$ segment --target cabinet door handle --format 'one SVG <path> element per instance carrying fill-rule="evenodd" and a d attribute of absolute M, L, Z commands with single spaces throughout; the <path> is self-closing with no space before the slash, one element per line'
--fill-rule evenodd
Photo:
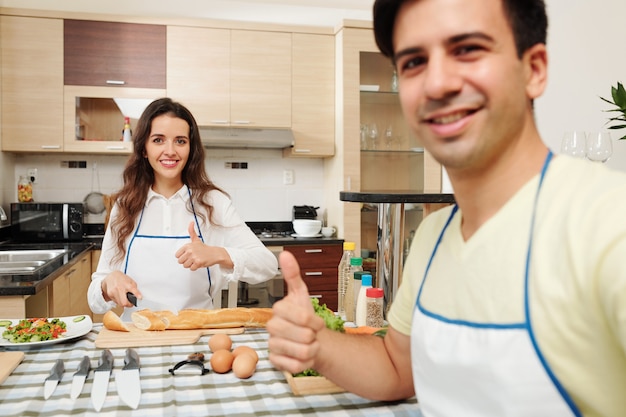
<path fill-rule="evenodd" d="M 316 298 L 320 299 L 324 297 L 320 294 L 310 294 L 309 297 L 312 298 Z"/>
<path fill-rule="evenodd" d="M 305 253 L 321 253 L 324 251 L 321 249 L 305 249 Z"/>
<path fill-rule="evenodd" d="M 311 153 L 311 150 L 309 149 L 303 149 L 295 148 L 293 151 L 296 153 Z"/>
<path fill-rule="evenodd" d="M 313 271 L 311 272 L 305 272 L 305 276 L 322 276 L 323 274 L 323 272 L 317 271 Z"/>
<path fill-rule="evenodd" d="M 42 145 L 41 148 L 44 149 L 60 149 L 60 145 Z"/>
<path fill-rule="evenodd" d="M 125 81 L 121 80 L 106 80 L 106 84 L 111 85 L 125 85 Z"/>
<path fill-rule="evenodd" d="M 236 120 L 235 119 L 234 124 L 242 125 L 246 124 L 245 125 L 251 124 L 253 122 L 246 120 Z"/>
<path fill-rule="evenodd" d="M 109 150 L 123 150 L 126 148 L 123 146 L 106 146 L 106 149 Z"/>
<path fill-rule="evenodd" d="M 228 124 L 228 120 L 211 120 L 210 123 L 213 124 Z"/>

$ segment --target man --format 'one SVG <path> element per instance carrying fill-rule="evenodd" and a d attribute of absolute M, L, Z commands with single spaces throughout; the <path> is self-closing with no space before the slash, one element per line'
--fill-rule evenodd
<path fill-rule="evenodd" d="M 295 258 L 283 252 L 280 261 L 290 294 L 274 306 L 274 318 L 268 323 L 270 359 L 276 367 L 294 372 L 311 367 L 344 388 L 368 398 L 384 400 L 404 399 L 416 394 L 424 416 L 621 416 L 626 408 L 626 277 L 622 259 L 626 253 L 626 175 L 589 162 L 562 156 L 553 156 L 539 135 L 533 116 L 533 100 L 543 93 L 547 81 L 546 16 L 543 0 L 377 0 L 374 6 L 374 29 L 379 48 L 394 61 L 399 77 L 399 96 L 406 120 L 431 154 L 447 168 L 458 205 L 430 214 L 420 225 L 404 269 L 403 281 L 389 313 L 389 331 L 384 339 L 330 332 L 313 313 Z"/>

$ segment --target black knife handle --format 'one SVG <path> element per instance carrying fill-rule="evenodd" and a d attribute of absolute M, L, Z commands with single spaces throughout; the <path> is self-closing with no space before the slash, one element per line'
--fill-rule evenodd
<path fill-rule="evenodd" d="M 105 349 L 102 353 L 101 357 L 99 361 L 99 366 L 93 371 L 111 371 L 113 367 L 114 359 L 113 355 L 109 349 Z"/>
<path fill-rule="evenodd" d="M 129 347 L 126 351 L 124 361 L 125 365 L 122 370 L 140 369 L 140 362 L 138 353 L 133 349 Z"/>
<path fill-rule="evenodd" d="M 129 302 L 131 302 L 136 308 L 137 304 L 137 297 L 131 292 L 127 292 L 126 295 L 127 298 Z"/>

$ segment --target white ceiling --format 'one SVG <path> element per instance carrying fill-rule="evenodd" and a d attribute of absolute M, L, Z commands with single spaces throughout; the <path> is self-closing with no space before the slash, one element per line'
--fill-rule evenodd
<path fill-rule="evenodd" d="M 184 0 L 166 1 L 144 0 L 65 0 L 61 1 L 39 0 L 0 0 L 0 7 L 31 8 L 35 9 L 134 15 L 165 17 L 195 17 L 215 19 L 302 25 L 325 26 L 335 27 L 344 19 L 371 20 L 371 11 L 374 0 Z"/>

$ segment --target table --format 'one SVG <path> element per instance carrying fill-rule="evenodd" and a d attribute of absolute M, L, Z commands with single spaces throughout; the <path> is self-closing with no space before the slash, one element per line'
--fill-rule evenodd
<path fill-rule="evenodd" d="M 428 211 L 426 209 L 429 205 L 448 204 L 456 202 L 453 194 L 419 193 L 408 191 L 393 191 L 347 192 L 340 192 L 340 200 L 348 202 L 378 203 L 377 236 L 377 270 L 376 285 L 384 289 L 384 311 L 386 311 L 393 300 L 399 286 L 402 274 L 404 237 L 404 203 L 423 204 L 425 209 L 423 215 L 426 216 Z"/>
<path fill-rule="evenodd" d="M 422 416 L 415 398 L 405 401 L 388 403 L 368 400 L 351 393 L 345 393 L 326 395 L 294 396 L 282 373 L 274 368 L 268 360 L 267 342 L 268 334 L 262 329 L 246 329 L 245 334 L 231 335 L 233 346 L 246 345 L 255 349 L 259 355 L 256 373 L 250 379 L 240 380 L 231 372 L 225 374 L 209 373 L 205 375 L 171 375 L 167 370 L 193 352 L 205 352 L 208 367 L 209 352 L 207 344 L 209 336 L 201 337 L 197 343 L 189 345 L 149 347 L 135 348 L 140 356 L 142 394 L 139 407 L 134 411 L 118 398 L 115 382 L 114 373 L 122 367 L 125 349 L 111 349 L 115 362 L 103 408 L 98 414 L 92 406 L 90 395 L 93 378 L 93 370 L 89 375 L 79 397 L 74 401 L 70 397 L 71 380 L 81 358 L 87 354 L 92 360 L 92 368 L 96 367 L 102 350 L 95 347 L 95 340 L 103 324 L 95 323 L 92 331 L 81 339 L 47 346 L 36 350 L 27 350 L 24 360 L 0 387 L 0 416 L 40 415 L 45 416 L 73 415 L 88 416 L 210 416 L 234 415 L 239 416 L 287 416 L 291 415 L 358 416 Z M 48 400 L 43 399 L 43 383 L 54 363 L 59 357 L 65 361 L 65 373 L 56 390 Z"/>

